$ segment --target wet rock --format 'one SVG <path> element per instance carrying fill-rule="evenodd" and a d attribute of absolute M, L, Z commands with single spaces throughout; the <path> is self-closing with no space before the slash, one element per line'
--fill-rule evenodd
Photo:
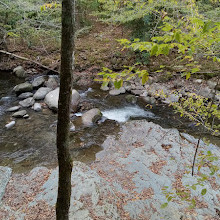
<path fill-rule="evenodd" d="M 113 96 L 118 96 L 116 95 L 124 94 L 126 91 L 124 87 L 119 88 L 121 89 L 114 89 L 109 91 L 109 94 Z"/>
<path fill-rule="evenodd" d="M 33 97 L 35 100 L 39 100 L 44 99 L 47 94 L 51 91 L 53 90 L 50 88 L 44 87 L 40 87 L 42 88 L 39 88 L 36 92 Z"/>
<path fill-rule="evenodd" d="M 15 121 L 12 121 L 7 124 L 4 126 L 8 129 L 10 129 L 15 125 Z"/>
<path fill-rule="evenodd" d="M 103 86 L 103 85 L 99 88 L 103 91 L 108 91 L 110 88 L 107 86 Z"/>
<path fill-rule="evenodd" d="M 15 106 L 13 107 L 12 107 L 8 109 L 7 108 L 7 112 L 13 112 L 17 111 L 22 107 L 20 106 Z"/>
<path fill-rule="evenodd" d="M 22 117 L 25 119 L 29 118 L 29 116 L 30 115 L 26 114 Z"/>
<path fill-rule="evenodd" d="M 74 132 L 76 130 L 75 126 L 71 121 L 70 123 L 70 132 Z"/>
<path fill-rule="evenodd" d="M 80 102 L 80 104 L 78 106 L 80 112 L 87 111 L 93 108 L 95 108 L 94 103 L 87 101 L 82 101 L 84 102 Z"/>
<path fill-rule="evenodd" d="M 125 98 L 128 103 L 136 104 L 137 100 L 137 97 L 133 95 L 127 95 Z"/>
<path fill-rule="evenodd" d="M 38 112 L 42 110 L 41 105 L 40 103 L 35 103 L 33 107 L 34 111 Z"/>
<path fill-rule="evenodd" d="M 23 107 L 32 107 L 30 106 L 34 105 L 35 101 L 33 97 L 28 97 L 30 98 L 24 99 L 24 100 L 19 102 L 19 104 Z"/>
<path fill-rule="evenodd" d="M 53 90 L 58 87 L 58 78 L 54 76 L 49 76 L 48 80 L 45 82 L 45 86 Z"/>
<path fill-rule="evenodd" d="M 39 87 L 43 85 L 45 81 L 45 77 L 44 76 L 40 76 L 40 77 L 35 78 L 33 82 L 32 81 L 32 85 L 34 88 Z"/>
<path fill-rule="evenodd" d="M 90 126 L 94 123 L 95 123 L 99 120 L 101 119 L 102 115 L 101 111 L 97 108 L 93 108 L 95 109 L 92 109 L 88 111 L 82 115 L 82 123 L 86 126 Z"/>
<path fill-rule="evenodd" d="M 13 74 L 14 72 L 16 76 L 20 78 L 24 78 L 27 77 L 27 74 L 22 66 L 20 66 L 16 67 L 13 71 Z"/>
<path fill-rule="evenodd" d="M 18 94 L 26 92 L 31 92 L 33 89 L 32 83 L 31 85 L 29 82 L 24 82 L 26 83 L 22 83 L 18 85 L 17 85 L 12 89 Z"/>
<path fill-rule="evenodd" d="M 142 96 L 142 99 L 147 103 L 153 105 L 156 103 L 156 99 L 153 97 L 146 96 Z"/>
<path fill-rule="evenodd" d="M 33 96 L 33 93 L 29 92 L 26 92 L 21 94 L 17 97 L 20 99 L 25 99 Z"/>
<path fill-rule="evenodd" d="M 12 117 L 17 118 L 22 118 L 26 113 L 27 115 L 27 111 L 25 110 L 20 110 L 22 111 L 15 112 L 12 116 Z"/>
<path fill-rule="evenodd" d="M 10 179 L 12 173 L 12 169 L 8 167 L 6 167 L 0 166 L 0 203 L 4 195 L 6 187 Z"/>
<path fill-rule="evenodd" d="M 45 102 L 51 110 L 56 111 L 58 110 L 58 106 L 59 92 L 59 88 L 55 88 L 57 89 L 53 90 L 47 94 L 44 101 L 45 101 Z M 72 92 L 71 106 L 71 110 L 74 111 L 77 109 L 77 105 L 78 105 L 80 99 L 80 95 L 77 91 L 73 89 Z"/>

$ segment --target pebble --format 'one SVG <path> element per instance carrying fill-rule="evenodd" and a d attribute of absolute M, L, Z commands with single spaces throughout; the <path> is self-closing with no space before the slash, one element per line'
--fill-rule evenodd
<path fill-rule="evenodd" d="M 12 128 L 15 124 L 15 121 L 12 121 L 5 125 L 6 128 L 8 129 Z"/>

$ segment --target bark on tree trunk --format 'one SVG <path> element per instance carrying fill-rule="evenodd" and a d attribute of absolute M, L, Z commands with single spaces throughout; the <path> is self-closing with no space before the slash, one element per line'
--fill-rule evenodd
<path fill-rule="evenodd" d="M 72 163 L 71 156 L 69 150 L 69 135 L 70 107 L 70 103 L 72 91 L 72 78 L 74 62 L 74 41 L 75 21 L 74 17 L 75 11 L 75 0 L 62 0 L 62 31 L 61 54 L 61 62 L 60 85 L 60 89 L 58 111 L 57 137 L 57 149 L 59 169 L 59 177 L 58 194 L 56 208 L 56 220 L 69 220 L 69 212 L 71 192 L 71 181 Z"/>

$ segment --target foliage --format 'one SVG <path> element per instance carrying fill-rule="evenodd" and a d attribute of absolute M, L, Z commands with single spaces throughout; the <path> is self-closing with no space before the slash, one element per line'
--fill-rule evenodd
<path fill-rule="evenodd" d="M 201 19 L 192 17 L 182 18 L 177 24 L 173 22 L 173 20 L 167 17 L 161 27 L 161 36 L 154 37 L 148 42 L 141 42 L 140 39 L 135 39 L 133 42 L 129 40 L 125 39 L 121 39 L 120 42 L 125 48 L 130 48 L 135 51 L 145 51 L 149 52 L 151 56 L 168 55 L 172 51 L 176 52 L 181 55 L 179 61 L 188 60 L 188 64 L 185 66 L 192 67 L 190 71 L 186 72 L 183 70 L 182 76 L 186 76 L 187 79 L 194 73 L 198 72 L 200 69 L 198 64 L 196 60 L 197 56 L 201 54 L 209 59 L 211 57 L 214 62 L 220 62 L 220 58 L 218 56 L 220 37 L 220 22 L 204 21 Z"/>
<path fill-rule="evenodd" d="M 4 30 L 6 37 L 8 36 L 15 37 L 22 40 L 24 42 L 30 47 L 36 47 L 43 48 L 46 50 L 54 45 L 54 46 L 59 45 L 53 48 L 58 49 L 60 44 L 61 16 L 61 11 L 59 5 L 55 3 L 47 4 L 42 0 L 38 1 L 32 0 L 21 1 L 21 0 L 16 1 L 6 1 L 7 7 L 0 4 L 0 15 L 2 23 L 1 24 L 2 30 Z M 50 10 L 43 10 L 49 8 L 50 6 Z"/>
<path fill-rule="evenodd" d="M 137 77 L 137 76 L 142 79 L 142 84 L 144 84 L 147 82 L 149 75 L 147 71 L 145 70 L 141 70 L 135 67 L 139 64 L 137 64 L 131 67 L 126 66 L 123 68 L 125 68 L 121 73 L 115 72 L 114 72 L 108 68 L 104 67 L 102 73 L 101 71 L 98 75 L 102 76 L 104 78 L 100 81 L 104 82 L 102 84 L 103 86 L 107 86 L 111 80 L 113 82 L 116 89 L 118 89 L 121 87 L 122 87 L 124 81 L 128 81 L 132 79 Z M 101 80 L 96 80 L 99 81 Z"/>
<path fill-rule="evenodd" d="M 7 0 L 3 0 L 4 4 L 0 4 L 0 31 L 1 33 L 0 38 L 13 38 L 21 41 L 31 48 L 36 48 L 45 52 L 48 53 L 55 50 L 55 51 L 60 49 L 61 17 L 61 1 L 59 0 L 54 1 L 36 0 L 24 0 L 26 1 L 19 0 L 13 1 Z M 79 0 L 78 3 L 78 16 L 76 20 L 79 25 L 76 26 L 79 30 L 89 23 L 87 21 L 85 18 L 82 19 L 87 12 L 86 2 L 88 3 L 95 2 L 95 0 Z"/>
<path fill-rule="evenodd" d="M 219 121 L 220 119 L 220 110 L 218 104 L 213 103 L 213 101 L 209 101 L 208 98 L 205 98 L 200 96 L 193 93 L 188 93 L 186 98 L 183 97 L 179 103 L 171 103 L 171 104 L 177 113 L 180 113 L 181 117 L 186 117 L 190 119 L 190 120 L 196 122 L 197 127 L 198 126 L 200 125 L 204 127 L 208 130 L 212 132 L 213 135 L 219 135 L 220 133 L 220 124 L 215 124 L 215 120 Z"/>
<path fill-rule="evenodd" d="M 189 204 L 189 208 L 192 209 L 196 207 L 196 200 L 194 196 L 192 195 L 191 191 L 194 190 L 194 191 L 199 189 L 201 190 L 200 192 L 201 196 L 205 196 L 207 192 L 207 188 L 203 188 L 210 177 L 211 175 L 211 177 L 215 175 L 220 175 L 219 172 L 220 168 L 213 163 L 219 159 L 219 158 L 214 155 L 210 150 L 206 153 L 203 151 L 201 151 L 198 158 L 198 162 L 197 165 L 198 171 L 196 179 L 195 180 L 197 181 L 193 184 L 187 184 L 183 187 L 179 188 L 171 188 L 170 191 L 168 186 L 163 187 L 162 190 L 164 195 L 166 196 L 167 202 L 162 204 L 160 208 L 164 208 L 167 207 L 169 202 L 178 200 L 185 201 Z M 185 172 L 187 173 L 186 174 L 185 178 L 190 178 L 187 176 L 190 172 L 190 170 L 189 170 Z M 208 175 L 207 172 L 207 166 L 208 168 L 210 173 Z"/>

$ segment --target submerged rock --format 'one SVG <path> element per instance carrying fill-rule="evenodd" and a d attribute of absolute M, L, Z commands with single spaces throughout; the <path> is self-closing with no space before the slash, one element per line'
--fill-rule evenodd
<path fill-rule="evenodd" d="M 12 107 L 6 110 L 8 112 L 13 112 L 17 111 L 22 107 L 20 106 L 16 106 Z"/>
<path fill-rule="evenodd" d="M 10 129 L 15 125 L 15 121 L 12 121 L 7 124 L 4 126 L 8 129 Z"/>
<path fill-rule="evenodd" d="M 33 96 L 33 93 L 29 92 L 26 92 L 21 94 L 17 97 L 20 99 L 25 99 Z"/>
<path fill-rule="evenodd" d="M 136 104 L 137 100 L 137 97 L 133 95 L 127 95 L 125 98 L 128 103 Z"/>
<path fill-rule="evenodd" d="M 153 105 L 156 103 L 156 99 L 153 97 L 146 96 L 142 96 L 142 99 L 147 103 Z"/>
<path fill-rule="evenodd" d="M 27 112 L 26 110 L 20 110 L 22 111 L 15 112 L 12 116 L 12 117 L 17 118 L 21 118 L 28 113 Z"/>
<path fill-rule="evenodd" d="M 24 100 L 19 102 L 19 104 L 23 107 L 32 107 L 30 106 L 34 105 L 35 101 L 33 97 L 28 97 L 30 98 L 24 99 Z"/>
<path fill-rule="evenodd" d="M 20 78 L 24 78 L 27 77 L 27 74 L 22 66 L 20 66 L 16 67 L 13 71 L 13 74 L 14 72 L 16 76 Z"/>
<path fill-rule="evenodd" d="M 93 108 L 95 109 L 92 109 L 88 111 L 82 115 L 82 121 L 83 125 L 87 126 L 91 126 L 92 124 L 97 122 L 97 121 L 101 119 L 102 115 L 101 111 L 97 108 Z"/>
<path fill-rule="evenodd" d="M 33 89 L 32 83 L 31 85 L 29 82 L 24 82 L 26 83 L 22 83 L 14 87 L 14 89 L 13 89 L 17 94 L 27 92 L 31 92 Z"/>

